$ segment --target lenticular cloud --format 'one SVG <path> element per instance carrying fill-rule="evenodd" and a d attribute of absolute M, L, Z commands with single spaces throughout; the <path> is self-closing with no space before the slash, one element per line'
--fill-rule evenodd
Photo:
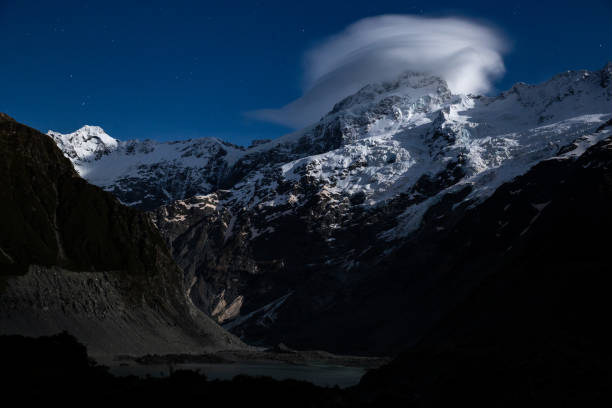
<path fill-rule="evenodd" d="M 314 123 L 332 108 L 334 104 L 370 83 L 393 79 L 405 71 L 411 71 L 436 75 L 444 78 L 454 93 L 482 93 L 490 89 L 492 79 L 505 73 L 501 55 L 505 47 L 504 42 L 498 33 L 484 25 L 460 18 L 428 18 L 398 15 L 387 15 L 360 20 L 308 52 L 305 57 L 304 95 L 279 109 L 266 109 L 250 112 L 252 117 L 297 128 Z"/>

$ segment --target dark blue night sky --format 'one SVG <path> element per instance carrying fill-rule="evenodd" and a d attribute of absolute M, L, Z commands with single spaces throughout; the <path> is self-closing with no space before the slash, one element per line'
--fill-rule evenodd
<path fill-rule="evenodd" d="M 284 105 L 302 94 L 302 62 L 305 51 L 359 19 L 384 14 L 406 14 L 432 16 L 457 16 L 484 21 L 502 32 L 511 45 L 504 58 L 507 73 L 493 84 L 497 90 L 504 90 L 516 82 L 538 83 L 566 69 L 600 69 L 612 56 L 612 0 L 592 0 L 588 2 L 538 1 L 524 2 L 462 1 L 432 1 L 424 2 L 371 0 L 290 2 L 282 1 L 183 2 L 45 1 L 0 1 L 0 75 L 2 79 L 0 110 L 20 121 L 45 132 L 49 129 L 65 132 L 72 131 L 85 124 L 99 125 L 117 139 L 152 138 L 164 140 L 214 136 L 239 144 L 248 144 L 252 139 L 277 137 L 287 132 L 288 128 L 247 117 L 244 112 Z"/>

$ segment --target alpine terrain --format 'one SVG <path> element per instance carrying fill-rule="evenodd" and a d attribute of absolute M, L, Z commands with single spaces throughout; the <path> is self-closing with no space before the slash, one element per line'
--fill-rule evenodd
<path fill-rule="evenodd" d="M 490 296 L 481 288 L 525 270 L 540 275 L 530 297 L 547 286 L 557 287 L 566 276 L 553 274 L 553 267 L 582 264 L 586 241 L 596 245 L 589 264 L 593 271 L 604 268 L 601 243 L 596 238 L 604 226 L 591 221 L 605 209 L 588 205 L 590 199 L 609 204 L 609 155 L 612 132 L 612 62 L 599 71 L 567 71 L 539 85 L 518 84 L 495 97 L 453 94 L 443 79 L 408 71 L 393 81 L 369 85 L 337 103 L 330 112 L 313 125 L 280 138 L 243 148 L 211 138 L 164 143 L 149 141 L 117 141 L 98 127 L 86 126 L 70 134 L 48 133 L 84 178 L 110 192 L 127 205 L 146 210 L 184 273 L 181 280 L 192 303 L 234 334 L 251 343 L 272 345 L 282 342 L 292 347 L 366 354 L 390 354 L 416 343 L 455 314 L 462 317 L 474 308 L 475 296 Z M 574 228 L 590 238 L 581 243 L 568 232 Z M 134 218 L 141 216 L 120 207 Z M 590 222 L 575 224 L 583 216 Z"/>

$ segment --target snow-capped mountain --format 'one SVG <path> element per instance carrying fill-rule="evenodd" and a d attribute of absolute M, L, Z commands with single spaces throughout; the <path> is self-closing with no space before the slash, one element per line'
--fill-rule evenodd
<path fill-rule="evenodd" d="M 48 132 L 83 177 L 113 193 L 125 203 L 141 208 L 154 208 L 163 203 L 209 193 L 221 188 L 241 191 L 240 204 L 251 206 L 260 202 L 243 185 L 251 184 L 266 173 L 281 173 L 280 183 L 292 183 L 301 177 L 300 169 L 307 167 L 310 176 L 330 186 L 330 192 L 345 194 L 364 193 L 370 206 L 410 190 L 422 176 L 437 174 L 461 160 L 468 179 L 484 172 L 496 180 L 485 182 L 480 190 L 489 190 L 518 174 L 605 119 L 610 112 L 610 63 L 601 72 L 571 71 L 558 75 L 548 82 L 536 86 L 519 83 L 510 90 L 494 98 L 470 95 L 452 95 L 445 82 L 438 78 L 408 72 L 395 82 L 370 85 L 340 102 L 318 123 L 304 130 L 247 149 L 211 138 L 162 143 L 150 140 L 121 142 L 107 135 L 99 126 L 86 126 L 70 134 Z M 290 197 L 275 197 L 273 206 L 283 199 Z"/>
<path fill-rule="evenodd" d="M 155 200 L 181 198 L 151 213 L 181 266 L 194 303 L 235 332 L 251 340 L 274 342 L 289 338 L 296 344 L 307 344 L 299 322 L 321 319 L 341 301 L 356 306 L 361 300 L 352 298 L 358 287 L 381 287 L 376 274 L 401 253 L 412 253 L 418 236 L 435 243 L 467 212 L 477 208 L 501 187 L 545 160 L 575 161 L 586 149 L 611 136 L 612 100 L 612 62 L 599 71 L 567 71 L 540 85 L 519 84 L 495 97 L 452 94 L 443 79 L 409 72 L 392 82 L 370 85 L 340 102 L 316 124 L 275 140 L 244 149 L 227 146 L 214 139 L 205 139 L 207 146 L 219 146 L 219 150 L 189 162 L 189 167 L 207 181 L 185 189 L 187 177 L 171 168 L 185 169 L 186 160 L 177 153 L 195 141 L 163 144 L 152 142 L 121 142 L 109 154 L 90 153 L 91 161 L 83 163 L 72 157 L 70 148 L 62 148 L 84 177 L 118 195 L 125 202 L 142 204 L 160 177 L 181 188 L 172 189 L 181 193 L 164 195 L 163 189 Z M 401 286 L 412 279 L 424 291 L 437 274 L 424 278 L 422 268 L 438 268 L 414 260 L 404 261 L 417 269 L 403 277 L 394 277 Z M 160 151 L 157 156 L 143 150 L 133 162 L 126 150 L 129 143 L 138 146 L 152 143 Z M 118 163 L 136 163 L 124 167 Z"/>
<path fill-rule="evenodd" d="M 103 129 L 97 126 L 91 126 L 87 125 L 70 134 L 63 134 L 49 130 L 48 135 L 52 137 L 56 143 L 68 158 L 69 158 L 75 163 L 87 163 L 95 160 L 99 160 L 102 156 L 107 155 L 116 150 L 120 142 L 106 134 Z"/>
<path fill-rule="evenodd" d="M 213 191 L 217 187 L 219 179 L 227 169 L 242 153 L 243 148 L 212 138 L 206 138 L 174 142 L 159 142 L 151 140 L 141 140 L 119 141 L 106 134 L 103 129 L 97 126 L 84 126 L 75 132 L 66 134 L 50 131 L 48 133 L 71 161 L 80 175 L 89 181 L 111 192 L 125 204 L 142 209 L 151 209 L 175 200 Z"/>

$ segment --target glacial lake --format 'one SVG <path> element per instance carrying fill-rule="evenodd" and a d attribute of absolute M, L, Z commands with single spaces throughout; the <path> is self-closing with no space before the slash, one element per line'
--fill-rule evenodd
<path fill-rule="evenodd" d="M 298 365 L 279 362 L 239 362 L 235 363 L 197 363 L 175 364 L 173 370 L 185 369 L 197 371 L 206 375 L 209 380 L 230 380 L 238 375 L 261 376 L 269 377 L 279 380 L 291 379 L 311 382 L 316 385 L 330 387 L 337 386 L 344 388 L 358 384 L 367 369 L 360 367 L 350 367 L 312 364 L 306 365 Z M 126 376 L 133 375 L 141 377 L 149 376 L 154 377 L 168 376 L 170 372 L 170 365 L 142 365 L 131 362 L 127 365 L 114 365 L 110 366 L 110 372 L 117 376 Z"/>

